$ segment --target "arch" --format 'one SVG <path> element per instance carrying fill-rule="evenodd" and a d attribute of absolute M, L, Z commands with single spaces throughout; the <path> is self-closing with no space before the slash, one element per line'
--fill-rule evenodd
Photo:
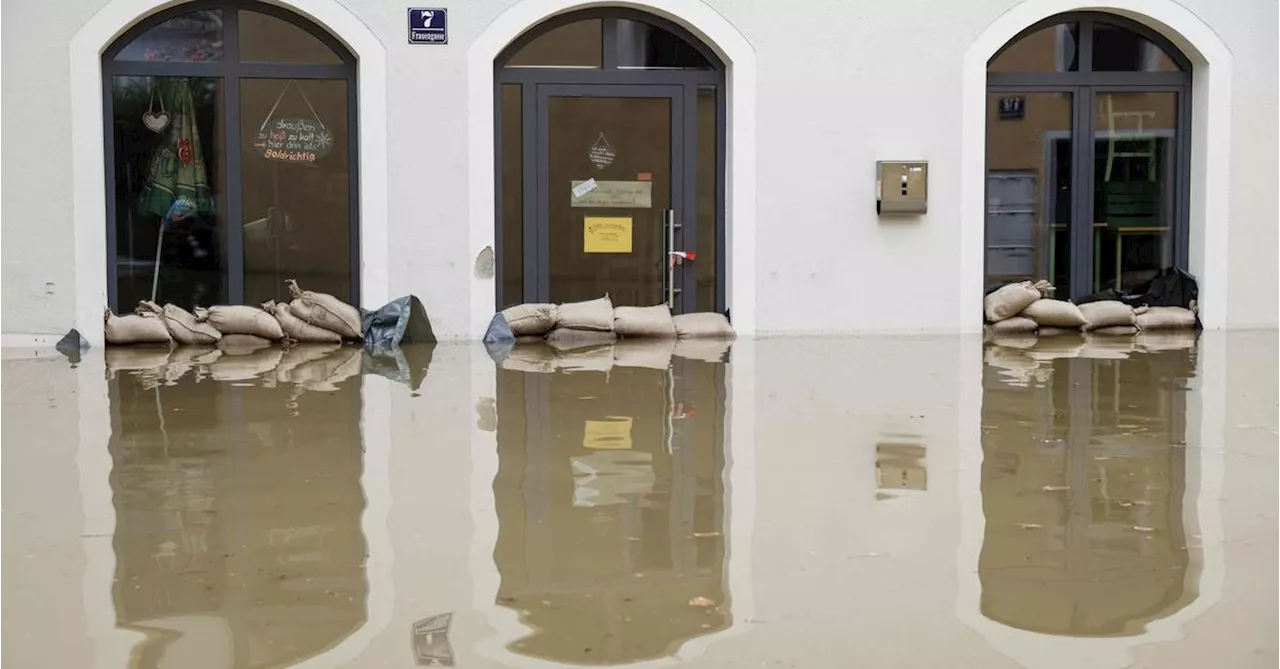
<path fill-rule="evenodd" d="M 1136 23 L 1163 38 L 1185 56 L 1191 67 L 1189 217 L 1186 241 L 1189 248 L 1188 268 L 1200 282 L 1200 318 L 1206 328 L 1215 329 L 1226 326 L 1228 273 L 1227 260 L 1228 183 L 1232 57 L 1224 42 L 1199 17 L 1172 0 L 1138 0 L 1122 3 L 1113 0 L 1085 5 L 1075 0 L 1027 0 L 1003 14 L 977 36 L 966 52 L 962 65 L 961 192 L 961 277 L 958 283 L 961 330 L 972 333 L 979 329 L 984 280 L 986 118 L 985 114 L 987 66 L 990 59 L 1025 30 L 1057 15 L 1083 10 L 1102 12 Z"/>
<path fill-rule="evenodd" d="M 91 345 L 102 345 L 101 309 L 107 304 L 107 203 L 102 181 L 106 168 L 106 130 L 104 126 L 102 56 L 119 39 L 157 14 L 188 4 L 162 0 L 111 0 L 82 26 L 70 40 L 73 228 L 75 239 L 75 326 Z M 387 156 L 385 48 L 367 26 L 337 0 L 283 0 L 260 6 L 265 13 L 292 12 L 323 28 L 324 38 L 352 53 L 357 64 L 358 156 L 359 234 L 360 302 L 378 304 L 386 301 L 389 292 L 387 268 L 386 189 Z"/>
<path fill-rule="evenodd" d="M 755 106 L 755 53 L 743 36 L 725 19 L 698 0 L 649 0 L 617 3 L 618 8 L 638 10 L 668 21 L 703 43 L 726 67 L 727 108 L 725 154 L 725 258 L 721 270 L 725 275 L 725 304 L 732 312 L 735 328 L 741 334 L 751 334 L 755 327 Z M 537 25 L 565 14 L 600 6 L 572 0 L 523 0 L 499 15 L 475 40 L 468 51 L 469 163 L 470 247 L 476 252 L 496 246 L 494 193 L 497 182 L 494 155 L 494 69 L 496 60 L 508 46 Z M 496 303 L 497 283 L 491 278 L 472 278 L 469 332 L 477 339 L 483 335 Z"/>

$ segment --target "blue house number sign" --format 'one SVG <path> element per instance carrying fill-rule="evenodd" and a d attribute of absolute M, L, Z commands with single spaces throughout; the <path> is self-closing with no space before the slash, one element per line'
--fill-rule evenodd
<path fill-rule="evenodd" d="M 448 29 L 447 10 L 440 8 L 408 8 L 409 34 L 409 44 L 448 44 Z"/>

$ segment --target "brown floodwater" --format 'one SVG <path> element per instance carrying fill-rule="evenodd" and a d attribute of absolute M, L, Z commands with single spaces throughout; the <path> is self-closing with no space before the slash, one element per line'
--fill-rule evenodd
<path fill-rule="evenodd" d="M 488 352 L 478 344 L 414 345 L 376 357 L 352 346 L 92 350 L 73 359 L 49 350 L 4 350 L 3 661 L 13 667 L 553 667 L 558 666 L 1269 667 L 1277 664 L 1277 334 L 1271 331 L 1102 337 L 879 337 L 644 343 L 566 350 L 538 344 Z"/>

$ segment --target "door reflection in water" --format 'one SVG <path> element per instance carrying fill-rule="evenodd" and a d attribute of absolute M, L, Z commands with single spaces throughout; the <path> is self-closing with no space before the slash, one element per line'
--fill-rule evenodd
<path fill-rule="evenodd" d="M 731 622 L 731 600 L 726 581 L 725 439 L 725 373 L 719 357 L 693 347 L 685 353 L 705 360 L 672 357 L 673 343 L 630 344 L 564 353 L 542 346 L 516 348 L 498 370 L 498 473 L 493 484 L 500 528 L 493 557 L 501 576 L 497 604 L 513 609 L 533 631 L 510 646 L 515 653 L 568 663 L 626 663 L 669 655 L 688 640 L 727 628 Z"/>
<path fill-rule="evenodd" d="M 1188 578 L 1189 565 L 1199 564 L 1199 545 L 1184 526 L 1184 495 L 1187 485 L 1187 387 L 1196 370 L 1195 335 L 1143 335 L 1136 339 L 1062 336 L 987 344 L 982 413 L 982 489 L 985 535 L 978 567 L 982 585 L 982 614 L 1011 627 L 1048 634 L 1079 636 L 1128 636 L 1142 633 L 1147 622 L 1169 616 L 1195 599 L 1194 578 Z"/>
<path fill-rule="evenodd" d="M 362 455 L 359 349 L 335 346 L 239 351 L 212 349 L 108 349 L 112 472 L 110 477 L 116 516 L 113 598 L 118 626 L 142 633 L 147 638 L 132 651 L 139 667 L 225 666 L 248 667 L 285 666 L 329 650 L 366 622 L 365 540 L 360 523 L 365 504 L 361 487 Z"/>

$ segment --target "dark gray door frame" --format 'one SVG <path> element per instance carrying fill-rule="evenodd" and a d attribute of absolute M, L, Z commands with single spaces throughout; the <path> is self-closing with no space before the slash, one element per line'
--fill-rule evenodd
<path fill-rule="evenodd" d="M 696 216 L 691 195 L 695 187 L 696 173 L 686 170 L 687 154 L 691 152 L 684 137 L 685 119 L 689 117 L 683 87 L 670 85 L 540 84 L 537 88 L 537 184 L 549 186 L 550 98 L 556 97 L 601 98 L 647 98 L 666 99 L 670 101 L 670 185 L 671 207 L 675 212 L 677 224 L 677 249 L 688 249 L 696 238 Z M 550 191 L 544 186 L 540 187 L 535 220 L 526 220 L 524 230 L 526 301 L 546 302 L 551 300 L 549 283 L 550 269 Z M 684 313 L 693 312 L 695 299 L 693 263 L 686 263 L 677 268 L 677 285 L 690 287 L 679 292 L 675 312 Z M 534 295 L 528 296 L 529 286 L 537 286 Z M 527 251 L 536 248 L 534 256 Z"/>
<path fill-rule="evenodd" d="M 244 303 L 243 187 L 241 169 L 240 81 L 248 79 L 319 79 L 346 80 L 347 90 L 347 132 L 349 207 L 349 269 L 351 280 L 351 302 L 359 306 L 360 292 L 359 158 L 358 147 L 358 71 L 356 57 L 336 38 L 306 18 L 278 6 L 251 0 L 199 0 L 183 3 L 148 17 L 121 35 L 102 54 L 102 73 L 105 151 L 107 287 L 108 305 L 119 311 L 118 297 L 116 180 L 115 175 L 115 142 L 112 88 L 114 76 L 132 76 L 218 78 L 223 92 L 223 123 L 227 147 L 219 170 L 227 207 L 220 214 L 225 218 L 226 238 L 220 241 L 226 277 L 226 299 L 233 304 Z M 222 60 L 217 62 L 137 61 L 116 60 L 116 56 L 140 35 L 169 19 L 202 10 L 222 10 L 223 33 Z M 282 19 L 319 39 L 343 61 L 339 64 L 317 64 L 242 62 L 239 57 L 239 30 L 238 11 L 242 9 Z"/>
<path fill-rule="evenodd" d="M 1068 228 L 1070 244 L 1070 285 L 1066 296 L 1060 291 L 1058 297 L 1078 298 L 1093 293 L 1093 222 L 1095 141 L 1096 129 L 1094 107 L 1097 94 L 1117 92 L 1171 92 L 1177 94 L 1178 118 L 1172 147 L 1175 163 L 1175 203 L 1171 218 L 1173 263 L 1185 271 L 1189 266 L 1190 145 L 1192 64 L 1168 39 L 1143 25 L 1120 16 L 1095 12 L 1079 12 L 1055 16 L 1027 28 L 1002 48 L 1001 52 L 1024 37 L 1050 26 L 1066 23 L 1078 23 L 1078 72 L 990 73 L 987 77 L 987 93 L 1063 92 L 1073 94 L 1072 139 L 1072 212 Z M 1140 35 L 1166 52 L 1181 69 L 1175 72 L 1127 72 L 1093 71 L 1093 32 L 1097 23 L 1119 27 Z M 984 210 L 988 200 L 984 192 Z M 999 57 L 999 51 L 988 63 Z M 992 138 L 988 130 L 987 143 Z"/>
<path fill-rule="evenodd" d="M 679 187 L 680 199 L 672 202 L 683 227 L 683 246 L 678 238 L 676 248 L 693 249 L 696 240 L 698 152 L 698 91 L 713 88 L 716 94 L 715 219 L 716 311 L 725 312 L 727 265 L 725 236 L 725 174 L 727 102 L 723 61 L 694 35 L 676 24 L 645 12 L 624 8 L 594 8 L 553 17 L 523 34 L 504 49 L 494 63 L 495 231 L 496 309 L 509 306 L 504 295 L 503 186 L 501 142 L 502 116 L 501 93 L 503 84 L 521 86 L 523 270 L 524 301 L 534 301 L 534 295 L 548 295 L 545 246 L 539 246 L 538 232 L 529 228 L 544 218 L 539 200 L 545 177 L 540 136 L 546 124 L 539 119 L 540 89 L 554 85 L 574 85 L 563 90 L 622 90 L 619 86 L 637 90 L 680 89 L 673 102 L 672 134 L 681 137 L 681 144 L 673 146 L 673 161 L 680 155 L 681 164 L 673 167 L 672 175 L 683 174 L 682 184 L 673 183 L 673 199 Z M 506 62 L 524 46 L 552 29 L 577 21 L 602 18 L 602 68 L 556 67 L 503 67 Z M 619 68 L 617 60 L 617 22 L 622 19 L 647 23 L 674 34 L 696 50 L 709 63 L 711 69 L 667 69 Z M 685 288 L 680 309 L 693 311 L 696 298 L 696 263 L 682 265 L 680 279 Z M 669 97 L 669 93 L 646 93 L 632 97 Z M 604 93 L 586 92 L 582 95 L 613 97 Z"/>

